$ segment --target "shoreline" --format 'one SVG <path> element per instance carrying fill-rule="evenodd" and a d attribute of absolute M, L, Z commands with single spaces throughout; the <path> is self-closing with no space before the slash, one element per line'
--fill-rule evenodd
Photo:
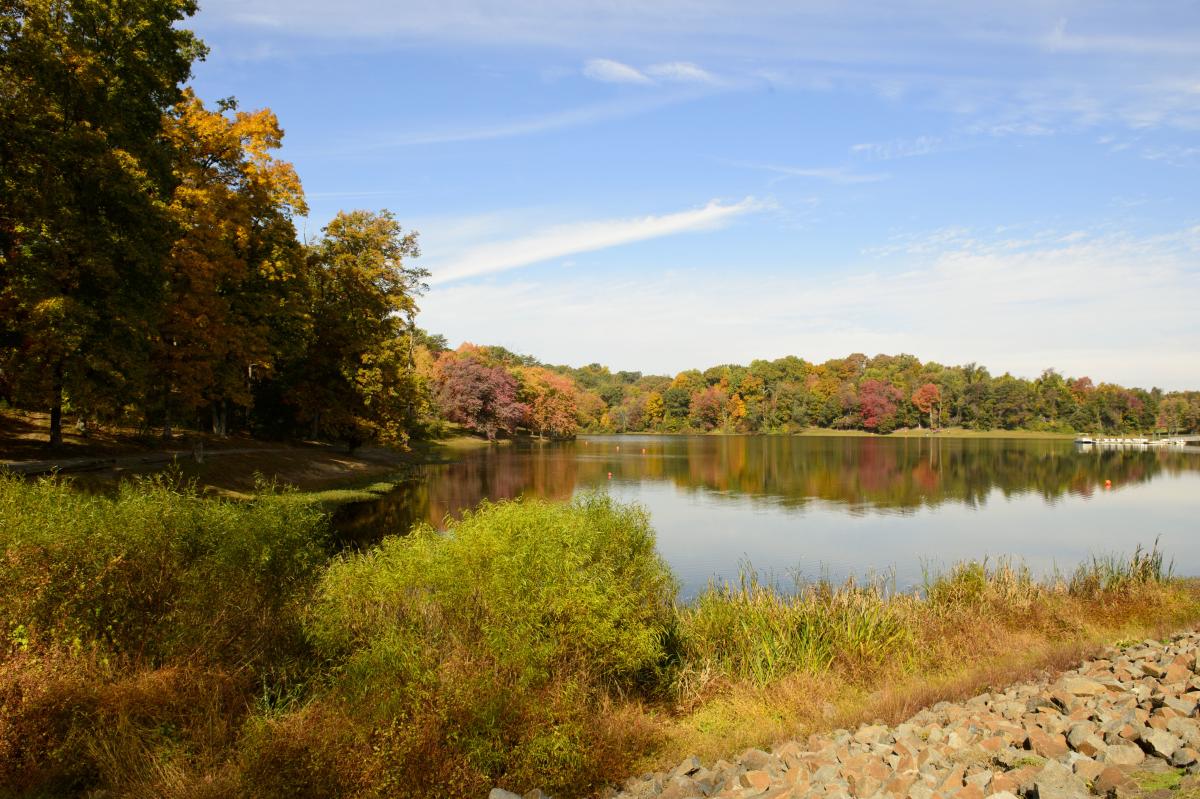
<path fill-rule="evenodd" d="M 662 799 L 693 795 L 724 799 L 759 797 L 774 799 L 877 797 L 884 799 L 931 799 L 935 797 L 1015 799 L 1016 795 L 1046 799 L 1082 799 L 1091 795 L 1122 797 L 1193 795 L 1200 786 L 1200 725 L 1197 719 L 1199 633 L 1188 630 L 1166 638 L 1099 649 L 1069 670 L 1052 669 L 1031 680 L 1018 680 L 1003 686 L 981 686 L 982 692 L 954 702 L 928 703 L 913 715 L 890 722 L 879 718 L 774 744 L 769 752 L 752 747 L 730 760 L 687 756 L 674 768 L 627 779 L 620 789 L 599 794 L 617 799 Z M 514 799 L 517 795 L 496 789 L 490 799 Z"/>

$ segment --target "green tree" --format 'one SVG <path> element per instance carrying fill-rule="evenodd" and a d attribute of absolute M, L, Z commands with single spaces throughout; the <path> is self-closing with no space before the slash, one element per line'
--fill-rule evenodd
<path fill-rule="evenodd" d="M 142 390 L 148 345 L 161 299 L 161 265 L 175 233 L 166 206 L 172 184 L 172 148 L 162 133 L 163 119 L 204 48 L 190 32 L 177 25 L 197 10 L 194 0 L 9 0 L 0 6 L 0 307 L 4 312 L 5 371 L 27 403 L 50 409 L 50 443 L 60 443 L 64 397 L 89 413 L 110 412 Z"/>
<path fill-rule="evenodd" d="M 287 365 L 286 398 L 296 407 L 299 420 L 310 426 L 313 436 L 330 435 L 347 441 L 352 446 L 366 439 L 404 443 L 416 421 L 419 405 L 419 388 L 409 333 L 415 328 L 416 299 L 425 289 L 426 270 L 409 266 L 407 261 L 419 255 L 416 233 L 404 233 L 392 214 L 386 210 L 378 213 L 365 211 L 341 212 L 323 230 L 323 238 L 309 248 L 307 275 L 309 286 L 311 330 L 303 355 Z"/>

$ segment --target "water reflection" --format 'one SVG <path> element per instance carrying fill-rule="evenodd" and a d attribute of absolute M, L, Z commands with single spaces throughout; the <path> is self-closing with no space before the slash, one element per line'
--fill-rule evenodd
<path fill-rule="evenodd" d="M 581 490 L 599 488 L 648 505 L 659 533 L 660 547 L 692 590 L 714 574 L 728 575 L 740 559 L 760 565 L 803 562 L 838 574 L 896 566 L 902 574 L 913 574 L 913 549 L 895 545 L 889 537 L 935 534 L 924 555 L 956 552 L 949 542 L 972 538 L 1001 520 L 1067 543 L 1049 555 L 1065 564 L 1102 548 L 1128 548 L 1106 525 L 1121 517 L 1083 523 L 1080 512 L 1052 511 L 1065 504 L 1075 507 L 1095 496 L 1134 492 L 1156 479 L 1183 479 L 1183 489 L 1155 502 L 1171 506 L 1143 509 L 1135 523 L 1149 534 L 1157 525 L 1171 532 L 1195 512 L 1200 491 L 1200 452 L 1169 450 L 1078 450 L 1070 441 L 829 437 L 702 436 L 690 437 L 589 437 L 568 443 L 501 447 L 462 454 L 456 462 L 427 466 L 419 479 L 380 501 L 343 508 L 334 522 L 346 538 L 364 544 L 422 521 L 437 525 L 482 501 L 531 496 L 566 499 Z M 851 540 L 852 520 L 889 518 L 920 519 L 920 527 L 870 524 L 873 540 Z M 976 540 L 965 543 L 963 558 L 1002 551 L 1027 556 L 1041 544 L 1010 548 Z M 894 552 L 892 561 L 874 562 L 872 556 Z M 1007 508 L 998 517 L 994 506 Z M 962 512 L 972 513 L 965 525 Z"/>

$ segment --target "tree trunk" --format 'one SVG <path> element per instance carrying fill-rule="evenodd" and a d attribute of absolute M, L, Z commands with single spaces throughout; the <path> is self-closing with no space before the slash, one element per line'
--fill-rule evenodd
<path fill-rule="evenodd" d="M 171 441 L 173 434 L 172 420 L 171 413 L 171 388 L 169 379 L 163 384 L 163 404 L 164 416 L 162 433 L 161 438 L 164 441 Z"/>
<path fill-rule="evenodd" d="M 223 437 L 227 436 L 227 425 L 228 407 L 227 400 L 223 400 L 218 403 L 214 402 L 211 409 L 212 415 L 212 434 Z"/>
<path fill-rule="evenodd" d="M 49 446 L 61 446 L 63 442 L 62 429 L 63 383 L 63 365 L 61 361 L 55 364 L 53 372 L 52 395 L 52 400 L 50 416 Z"/>
<path fill-rule="evenodd" d="M 319 432 L 319 413 L 315 413 L 312 422 L 310 440 L 317 440 Z"/>

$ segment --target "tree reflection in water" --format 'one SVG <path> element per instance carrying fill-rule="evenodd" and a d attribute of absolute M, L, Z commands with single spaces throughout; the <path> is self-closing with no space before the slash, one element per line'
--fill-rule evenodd
<path fill-rule="evenodd" d="M 667 483 L 686 493 L 698 492 L 716 501 L 726 498 L 765 504 L 798 513 L 814 502 L 829 503 L 855 516 L 881 512 L 906 514 L 951 503 L 979 509 L 997 489 L 1004 497 L 1035 493 L 1051 504 L 1068 495 L 1091 496 L 1112 480 L 1112 490 L 1183 472 L 1200 472 L 1200 453 L 1162 450 L 1103 450 L 1081 453 L 1071 442 L 1059 440 L 730 436 L 627 436 L 586 438 L 571 442 L 536 444 L 521 443 L 465 453 L 456 462 L 425 466 L 418 478 L 379 500 L 340 508 L 333 521 L 343 541 L 363 545 L 389 534 L 402 533 L 420 521 L 443 527 L 446 520 L 484 501 L 530 496 L 564 500 L 580 490 L 605 486 L 611 477 L 616 484 Z"/>

